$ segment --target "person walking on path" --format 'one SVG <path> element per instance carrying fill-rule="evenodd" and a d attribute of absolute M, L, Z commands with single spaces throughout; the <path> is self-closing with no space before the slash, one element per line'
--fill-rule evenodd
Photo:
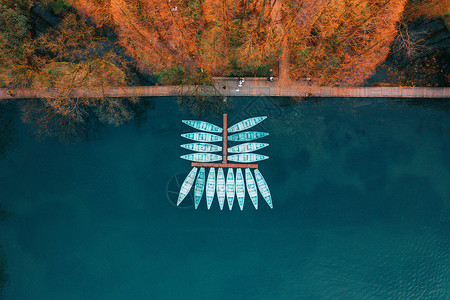
<path fill-rule="evenodd" d="M 238 89 L 237 87 L 236 92 L 239 92 L 241 87 L 242 87 L 242 85 L 245 81 L 245 79 L 243 78 L 239 78 Z"/>

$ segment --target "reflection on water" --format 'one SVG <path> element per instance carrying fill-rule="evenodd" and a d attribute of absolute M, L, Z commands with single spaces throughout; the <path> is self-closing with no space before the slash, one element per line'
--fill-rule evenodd
<path fill-rule="evenodd" d="M 17 107 L 12 103 L 0 103 L 0 159 L 6 156 L 7 153 L 14 147 L 15 141 L 15 123 L 17 116 Z"/>
<path fill-rule="evenodd" d="M 4 254 L 3 249 L 0 245 L 0 296 L 2 295 L 4 287 L 7 281 L 7 263 Z M 2 208 L 1 203 L 0 204 L 0 222 L 1 222 L 6 218 L 7 214 Z"/>
<path fill-rule="evenodd" d="M 120 128 L 105 128 L 102 138 L 74 145 L 62 144 L 50 138 L 40 144 L 20 130 L 16 134 L 17 146 L 0 160 L 0 202 L 9 215 L 0 225 L 0 239 L 8 264 L 9 283 L 4 292 L 6 299 L 292 299 L 450 299 L 450 236 L 449 231 L 450 167 L 449 150 L 450 116 L 444 100 L 434 101 L 432 105 L 418 105 L 414 102 L 382 99 L 309 99 L 298 104 L 282 99 L 255 98 L 233 98 L 233 107 L 228 110 L 229 125 L 256 115 L 269 116 L 258 128 L 271 134 L 263 141 L 271 144 L 265 151 L 270 159 L 260 163 L 260 168 L 271 189 L 274 205 L 273 211 L 264 203 L 255 211 L 247 197 L 244 210 L 220 211 L 216 199 L 208 212 L 204 198 L 196 211 L 188 200 L 185 207 L 178 208 L 171 202 L 178 175 L 190 172 L 189 163 L 178 158 L 186 151 L 178 146 L 184 142 L 180 135 L 191 130 L 180 119 L 196 117 L 179 107 L 174 98 L 153 98 L 154 108 L 146 111 L 138 125 L 131 123 Z M 221 115 L 207 114 L 203 119 L 218 125 L 222 123 Z"/>

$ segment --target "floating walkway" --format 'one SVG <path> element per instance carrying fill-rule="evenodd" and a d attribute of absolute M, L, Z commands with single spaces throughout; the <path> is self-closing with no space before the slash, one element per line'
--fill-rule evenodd
<path fill-rule="evenodd" d="M 331 97 L 340 98 L 361 97 L 368 98 L 372 97 L 383 98 L 450 98 L 450 88 L 442 87 L 332 87 L 309 85 L 305 82 L 294 82 L 288 86 L 284 86 L 278 83 L 276 77 L 273 82 L 267 82 L 265 78 L 246 78 L 244 84 L 237 90 L 239 78 L 215 78 L 216 82 L 216 89 L 210 88 L 210 93 L 213 94 L 217 91 L 224 96 L 256 96 L 279 97 L 304 97 L 308 95 L 315 97 Z M 168 96 L 177 96 L 189 93 L 193 89 L 188 86 L 131 86 L 127 87 L 82 88 L 73 90 L 70 97 L 90 97 L 94 98 L 109 97 L 145 97 Z M 32 99 L 58 96 L 55 90 L 34 89 L 12 89 L 0 88 L 0 100 L 7 99 Z"/>

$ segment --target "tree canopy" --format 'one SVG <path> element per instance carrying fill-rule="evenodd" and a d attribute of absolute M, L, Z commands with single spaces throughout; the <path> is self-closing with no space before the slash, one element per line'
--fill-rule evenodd
<path fill-rule="evenodd" d="M 276 69 L 282 50 L 288 51 L 290 57 L 289 72 L 292 79 L 314 76 L 323 84 L 343 84 L 352 85 L 360 83 L 385 59 L 389 51 L 389 46 L 395 36 L 396 31 L 395 26 L 399 19 L 406 0 L 163 0 L 73 0 L 72 3 L 81 13 L 94 19 L 98 25 L 107 24 L 116 30 L 120 43 L 135 60 L 142 71 L 153 73 L 179 65 L 189 70 L 199 67 L 207 71 L 212 75 L 229 76 L 264 76 L 270 74 L 270 69 Z M 282 49 L 282 41 L 287 37 L 287 49 Z"/>
<path fill-rule="evenodd" d="M 0 85 L 13 87 L 49 88 L 55 90 L 57 95 L 38 102 L 30 101 L 22 106 L 24 120 L 34 124 L 39 135 L 57 135 L 65 139 L 87 135 L 94 128 L 93 124 L 107 123 L 117 126 L 131 119 L 133 115 L 132 108 L 139 99 L 131 98 L 127 99 L 111 98 L 72 97 L 71 92 L 77 88 L 83 88 L 127 85 L 126 70 L 128 66 L 127 61 L 118 53 L 115 44 L 98 30 L 74 13 L 66 11 L 59 17 L 56 26 L 48 26 L 41 32 L 32 32 L 30 23 L 32 2 L 25 0 L 16 2 L 4 0 L 0 0 L 0 48 L 3 52 L 0 56 Z M 49 1 L 49 5 L 58 10 L 57 1 Z"/>

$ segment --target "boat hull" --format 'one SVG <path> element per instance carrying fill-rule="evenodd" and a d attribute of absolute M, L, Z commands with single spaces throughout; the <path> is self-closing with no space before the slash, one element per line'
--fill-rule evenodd
<path fill-rule="evenodd" d="M 183 159 L 191 161 L 200 162 L 211 162 L 218 161 L 222 160 L 222 156 L 214 154 L 208 153 L 190 153 L 192 154 L 188 154 L 180 156 Z"/>
<path fill-rule="evenodd" d="M 227 129 L 228 132 L 231 133 L 242 131 L 253 127 L 261 122 L 267 118 L 267 116 L 261 116 L 259 117 L 255 117 L 244 120 L 239 122 L 232 126 Z"/>
<path fill-rule="evenodd" d="M 227 160 L 235 162 L 244 163 L 248 163 L 255 162 L 267 159 L 270 158 L 267 156 L 258 154 L 250 153 L 244 153 L 240 154 L 237 154 L 228 156 L 227 159 Z"/>
<path fill-rule="evenodd" d="M 194 128 L 202 131 L 216 133 L 220 133 L 223 131 L 222 128 L 219 127 L 213 124 L 207 122 L 195 120 L 182 120 L 183 123 Z"/>
<path fill-rule="evenodd" d="M 211 133 L 201 132 L 195 132 L 191 133 L 181 134 L 182 137 L 195 141 L 200 142 L 218 142 L 222 141 L 222 137 Z"/>
<path fill-rule="evenodd" d="M 258 169 L 256 169 L 254 170 L 255 174 L 255 179 L 259 190 L 261 194 L 265 200 L 269 207 L 273 209 L 273 205 L 270 191 L 268 187 L 267 183 L 261 173 Z"/>
<path fill-rule="evenodd" d="M 180 189 L 179 195 L 177 201 L 177 206 L 183 201 L 189 192 L 194 182 L 196 174 L 197 174 L 197 169 L 198 168 L 194 167 L 187 176 L 184 181 Z"/>
<path fill-rule="evenodd" d="M 195 209 L 197 209 L 203 195 L 205 186 L 205 169 L 202 167 L 198 173 L 197 178 L 195 183 L 194 192 L 194 197 Z"/>
<path fill-rule="evenodd" d="M 247 132 L 242 132 L 238 133 L 228 136 L 228 140 L 231 141 L 241 142 L 242 141 L 250 141 L 258 139 L 266 136 L 269 135 L 269 134 L 265 132 L 251 131 L 245 131 Z"/>
<path fill-rule="evenodd" d="M 250 198 L 256 210 L 257 208 L 258 210 L 258 197 L 256 184 L 253 177 L 250 169 L 246 167 L 245 172 L 245 176 L 247 188 Z"/>
<path fill-rule="evenodd" d="M 205 143 L 191 143 L 189 144 L 184 144 L 180 145 L 182 148 L 193 151 L 198 152 L 217 152 L 222 151 L 222 147 L 217 145 Z"/>
<path fill-rule="evenodd" d="M 242 171 L 239 167 L 236 172 L 236 194 L 240 210 L 243 210 L 245 197 L 245 187 L 244 178 L 242 172 Z"/>
<path fill-rule="evenodd" d="M 244 143 L 229 148 L 227 149 L 228 153 L 247 153 L 259 150 L 268 146 L 270 145 L 266 143 Z"/>
<path fill-rule="evenodd" d="M 217 190 L 217 196 L 219 204 L 220 209 L 223 210 L 224 203 L 225 199 L 225 180 L 224 173 L 222 168 L 220 168 L 218 169 L 217 178 L 217 182 L 216 186 Z"/>
<path fill-rule="evenodd" d="M 226 194 L 228 206 L 231 211 L 232 209 L 235 197 L 235 180 L 233 170 L 233 168 L 228 168 L 228 170 L 226 182 Z"/>
<path fill-rule="evenodd" d="M 211 168 L 209 173 L 206 185 L 206 193 L 207 209 L 209 210 L 212 204 L 214 198 L 215 190 L 215 186 L 216 182 L 215 177 L 215 168 Z"/>

